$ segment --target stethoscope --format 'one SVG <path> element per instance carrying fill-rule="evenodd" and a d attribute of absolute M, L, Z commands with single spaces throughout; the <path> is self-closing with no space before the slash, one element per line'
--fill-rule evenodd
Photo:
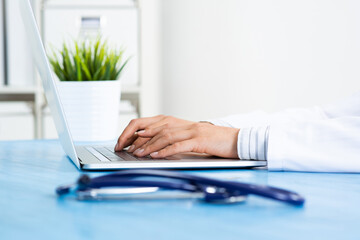
<path fill-rule="evenodd" d="M 157 192 L 160 190 L 176 190 L 187 193 L 194 198 L 199 198 L 206 202 L 213 203 L 230 203 L 241 202 L 245 200 L 247 196 L 251 194 L 275 200 L 294 205 L 300 206 L 304 204 L 305 200 L 302 196 L 294 192 L 274 187 L 262 185 L 244 183 L 235 181 L 226 181 L 182 173 L 175 171 L 153 170 L 125 170 L 97 177 L 92 178 L 85 174 L 81 175 L 75 184 L 61 186 L 56 189 L 57 196 L 63 196 L 74 192 L 79 200 L 99 200 L 131 195 Z"/>

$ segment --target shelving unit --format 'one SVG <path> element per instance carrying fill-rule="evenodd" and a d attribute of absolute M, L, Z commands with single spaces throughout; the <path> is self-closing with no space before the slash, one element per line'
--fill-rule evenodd
<path fill-rule="evenodd" d="M 45 105 L 45 100 L 43 91 L 39 80 L 34 80 L 36 76 L 27 76 L 27 79 L 32 82 L 34 82 L 33 86 L 18 86 L 6 85 L 0 86 L 0 102 L 26 102 L 31 109 L 34 121 L 34 131 L 33 136 L 37 139 L 42 138 L 43 134 L 43 130 L 42 117 L 43 109 Z M 39 12 L 40 0 L 31 0 L 35 11 L 36 18 L 39 19 Z M 10 2 L 3 0 L 4 8 Z M 9 10 L 6 7 L 4 13 Z M 4 17 L 4 21 L 9 20 Z M 9 51 L 7 48 L 3 51 Z M 6 21 L 3 26 L 7 25 Z M 17 22 L 21 21 L 17 18 Z M 7 44 L 6 47 L 10 47 Z M 8 68 L 6 71 L 10 70 Z M 4 55 L 8 55 L 8 53 Z M 9 63 L 5 64 L 8 65 Z M 6 36 L 6 34 L 3 35 Z"/>
<path fill-rule="evenodd" d="M 0 86 L 0 102 L 27 102 L 31 108 L 34 120 L 34 138 L 38 139 L 44 137 L 44 133 L 43 112 L 46 106 L 46 102 L 41 82 L 38 77 L 34 76 L 35 80 L 34 86 L 23 87 L 7 86 Z M 141 117 L 140 98 L 140 92 L 141 86 L 139 81 L 137 85 L 123 85 L 121 93 L 121 100 L 128 100 L 135 107 L 137 115 Z M 43 14 L 42 12 L 44 4 L 48 0 L 33 0 L 33 4 L 35 13 L 38 23 L 39 28 L 41 29 L 43 24 L 42 19 Z M 71 2 L 75 1 L 54 1 L 62 4 Z M 79 0 L 80 3 L 86 3 L 86 1 Z M 115 4 L 116 0 L 113 1 Z"/>

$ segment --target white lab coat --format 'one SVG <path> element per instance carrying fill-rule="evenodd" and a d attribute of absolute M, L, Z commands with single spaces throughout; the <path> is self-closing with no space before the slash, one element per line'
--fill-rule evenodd
<path fill-rule="evenodd" d="M 269 126 L 267 155 L 268 169 L 276 171 L 299 171 L 322 172 L 360 172 L 360 92 L 352 96 L 337 103 L 319 107 L 299 109 L 288 109 L 271 115 L 261 111 L 254 112 L 247 114 L 234 115 L 219 119 L 211 120 L 212 123 L 216 125 L 240 128 L 246 128 L 264 126 Z"/>

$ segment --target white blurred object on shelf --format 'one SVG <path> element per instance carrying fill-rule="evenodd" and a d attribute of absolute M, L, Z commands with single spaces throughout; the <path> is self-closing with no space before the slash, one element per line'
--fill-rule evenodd
<path fill-rule="evenodd" d="M 25 27 L 23 23 L 21 18 L 19 5 L 21 1 L 19 0 L 5 0 L 6 20 L 6 41 L 7 47 L 6 51 L 7 61 L 7 82 L 9 86 L 15 86 L 19 87 L 30 86 L 35 86 L 34 75 L 34 68 L 31 57 L 30 48 L 25 32 Z"/>
<path fill-rule="evenodd" d="M 4 26 L 4 0 L 0 0 L 0 87 L 4 85 L 5 83 L 5 75 L 6 77 L 5 70 L 5 56 L 6 58 L 5 51 L 5 42 L 4 35 L 5 37 Z"/>
<path fill-rule="evenodd" d="M 34 139 L 34 121 L 32 112 L 31 107 L 28 103 L 20 102 L 14 102 L 8 103 L 0 102 L 0 140 L 5 140 L 28 139 Z"/>

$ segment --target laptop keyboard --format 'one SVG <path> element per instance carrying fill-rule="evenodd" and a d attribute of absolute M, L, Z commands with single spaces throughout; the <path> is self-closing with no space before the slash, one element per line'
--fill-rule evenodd
<path fill-rule="evenodd" d="M 95 156 L 102 162 L 107 161 L 115 162 L 116 161 L 138 161 L 151 160 L 153 159 L 149 156 L 143 157 L 137 157 L 131 154 L 126 151 L 116 152 L 114 152 L 113 147 L 99 146 L 95 146 L 97 147 L 87 147 L 87 150 L 93 154 Z"/>

